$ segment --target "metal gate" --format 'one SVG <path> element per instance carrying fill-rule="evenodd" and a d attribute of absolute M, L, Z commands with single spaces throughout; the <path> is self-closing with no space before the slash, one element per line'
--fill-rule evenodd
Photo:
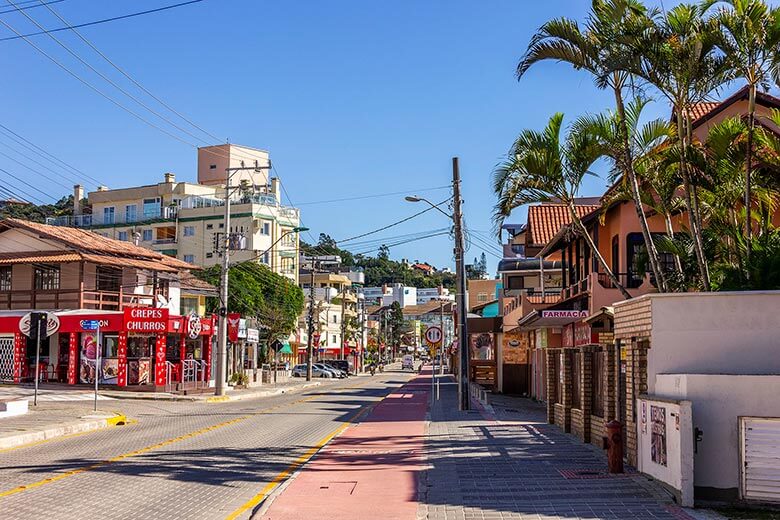
<path fill-rule="evenodd" d="M 0 382 L 13 382 L 14 376 L 14 336 L 8 337 L 0 337 Z"/>
<path fill-rule="evenodd" d="M 766 502 L 780 502 L 780 418 L 752 418 L 744 417 L 740 419 L 741 454 L 742 468 L 741 475 L 743 499 L 754 500 Z"/>

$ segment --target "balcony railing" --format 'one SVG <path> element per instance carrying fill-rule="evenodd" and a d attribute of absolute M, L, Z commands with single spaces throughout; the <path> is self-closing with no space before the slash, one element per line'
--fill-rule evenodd
<path fill-rule="evenodd" d="M 50 225 L 83 228 L 112 225 L 129 225 L 161 220 L 171 220 L 175 219 L 178 213 L 178 207 L 174 206 L 167 206 L 167 207 L 151 210 L 148 209 L 140 214 L 113 214 L 101 213 L 69 216 L 53 217 L 46 218 L 46 223 Z"/>
<path fill-rule="evenodd" d="M 154 305 L 154 298 L 150 295 L 142 295 L 117 291 L 107 291 L 89 290 L 81 291 L 77 289 L 62 289 L 58 290 L 17 290 L 0 292 L 0 308 L 9 310 L 16 309 L 27 309 L 48 308 L 52 309 L 63 308 L 77 308 L 116 311 L 122 310 L 126 307 L 148 307 Z"/>

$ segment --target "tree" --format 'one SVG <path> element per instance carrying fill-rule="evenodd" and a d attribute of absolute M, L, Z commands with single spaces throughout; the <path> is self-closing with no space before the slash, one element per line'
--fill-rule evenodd
<path fill-rule="evenodd" d="M 650 17 L 645 6 L 639 0 L 593 0 L 587 23 L 582 30 L 575 21 L 564 18 L 550 20 L 542 26 L 532 39 L 525 54 L 517 66 L 517 76 L 519 80 L 535 63 L 548 60 L 562 61 L 591 74 L 598 89 L 612 89 L 616 107 L 617 135 L 621 153 L 615 157 L 616 165 L 622 174 L 626 177 L 652 269 L 661 290 L 665 291 L 667 286 L 657 251 L 651 236 L 643 206 L 633 160 L 623 92 L 631 80 L 631 72 L 636 69 L 636 55 L 633 44 L 648 26 Z"/>
<path fill-rule="evenodd" d="M 780 54 L 777 49 L 780 44 L 780 8 L 769 8 L 763 0 L 705 0 L 702 7 L 706 11 L 716 4 L 724 4 L 716 10 L 710 21 L 717 29 L 713 31 L 717 46 L 725 56 L 726 62 L 733 72 L 733 76 L 743 78 L 748 84 L 747 142 L 745 158 L 744 203 L 747 214 L 745 222 L 745 236 L 746 252 L 748 260 L 751 252 L 752 221 L 751 216 L 753 201 L 751 193 L 753 158 L 754 154 L 753 145 L 755 130 L 755 117 L 757 89 L 760 84 L 768 90 L 769 77 L 774 77 L 775 81 L 780 81 Z"/>
<path fill-rule="evenodd" d="M 585 239 L 592 252 L 613 284 L 627 299 L 631 297 L 612 271 L 594 243 L 575 209 L 575 201 L 585 175 L 589 174 L 592 164 L 605 153 L 595 135 L 573 128 L 562 142 L 561 137 L 563 114 L 559 113 L 552 116 L 544 130 L 540 132 L 528 129 L 521 132 L 508 154 L 507 159 L 495 168 L 493 187 L 498 200 L 494 210 L 494 220 L 498 227 L 514 208 L 526 204 L 558 200 L 567 207 L 576 232 Z"/>
<path fill-rule="evenodd" d="M 407 324 L 404 318 L 403 311 L 400 305 L 396 300 L 390 306 L 387 312 L 386 325 L 386 337 L 390 345 L 395 346 L 400 346 L 402 337 L 407 331 Z"/>
<path fill-rule="evenodd" d="M 228 298 L 227 306 L 230 311 L 238 313 L 245 317 L 257 319 L 265 339 L 270 344 L 273 340 L 285 338 L 295 329 L 298 319 L 304 308 L 304 298 L 302 290 L 286 277 L 276 274 L 266 266 L 253 262 L 244 262 L 232 266 L 229 271 Z M 213 266 L 195 273 L 200 278 L 216 286 L 220 283 L 221 266 Z M 210 298 L 207 307 L 210 312 L 216 313 L 219 309 L 219 301 Z"/>

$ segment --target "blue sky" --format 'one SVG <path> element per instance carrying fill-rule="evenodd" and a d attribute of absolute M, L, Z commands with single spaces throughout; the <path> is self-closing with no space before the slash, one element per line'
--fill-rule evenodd
<path fill-rule="evenodd" d="M 81 29 L 83 35 L 146 87 L 214 135 L 268 150 L 294 205 L 301 204 L 303 220 L 314 236 L 325 231 L 337 240 L 377 228 L 423 209 L 404 201 L 401 195 L 337 203 L 309 204 L 334 199 L 438 187 L 450 182 L 451 156 L 460 156 L 465 213 L 469 229 L 488 244 L 472 243 L 469 259 L 487 251 L 491 271 L 496 267 L 497 242 L 490 234 L 493 199 L 490 183 L 492 169 L 521 128 L 541 128 L 552 113 L 562 111 L 570 118 L 611 107 L 612 96 L 595 88 L 587 75 L 555 63 L 538 65 L 518 84 L 513 69 L 537 26 L 558 15 L 582 19 L 589 3 L 584 0 L 513 1 L 415 0 L 380 1 L 360 0 L 207 0 L 201 3 L 152 15 Z M 22 40 L 0 42 L 0 123 L 112 188 L 160 182 L 165 171 L 175 171 L 178 180 L 195 180 L 196 149 L 143 124 L 67 75 Z M 86 0 L 68 0 L 51 6 L 73 24 L 173 3 L 167 0 L 98 2 Z M 391 257 L 427 260 L 437 266 L 452 264 L 452 245 L 445 235 L 391 248 Z M 128 106 L 134 104 L 79 64 L 45 35 L 33 40 L 73 70 Z M 431 212 L 373 237 L 390 237 L 447 227 L 444 215 Z M 0 166 L 57 198 L 70 192 L 1 155 Z M 128 88 L 134 88 L 73 35 L 62 31 L 56 35 L 90 63 Z M 36 28 L 18 13 L 0 14 L 0 18 L 25 33 Z M 61 26 L 45 7 L 25 11 L 46 27 Z M 582 195 L 599 195 L 604 187 L 603 179 L 590 179 Z M 447 197 L 445 189 L 420 193 L 438 202 Z M 666 117 L 667 107 L 658 102 L 647 114 Z M 4 145 L 0 151 L 26 162 Z M 512 220 L 523 222 L 524 211 L 517 211 Z M 55 177 L 70 187 L 72 178 Z M 0 25 L 0 37 L 12 34 Z M 187 135 L 182 139 L 204 145 Z M 9 179 L 0 173 L 0 185 Z M 3 136 L 0 143 L 14 144 Z"/>

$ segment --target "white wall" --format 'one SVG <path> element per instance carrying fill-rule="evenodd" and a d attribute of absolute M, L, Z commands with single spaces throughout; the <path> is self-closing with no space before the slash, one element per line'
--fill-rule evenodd
<path fill-rule="evenodd" d="M 656 394 L 655 376 L 662 373 L 731 374 L 780 374 L 780 357 L 777 352 L 780 345 L 780 291 L 719 293 L 692 293 L 652 295 L 652 332 L 650 348 L 648 352 L 648 394 Z"/>
<path fill-rule="evenodd" d="M 780 388 L 780 375 L 674 374 L 662 374 L 655 377 L 656 395 L 677 399 L 691 400 L 693 410 L 693 425 L 703 431 L 702 440 L 698 444 L 698 452 L 694 457 L 695 476 L 694 481 L 696 487 L 711 488 L 727 491 L 733 496 L 739 487 L 740 471 L 739 452 L 740 448 L 739 431 L 739 416 L 780 417 L 780 400 L 777 395 Z"/>
<path fill-rule="evenodd" d="M 680 504 L 685 507 L 692 507 L 694 482 L 693 467 L 693 430 L 691 414 L 691 402 L 686 400 L 663 400 L 654 395 L 637 401 L 638 413 L 637 421 L 638 457 L 638 470 L 651 476 L 665 483 L 675 490 Z M 653 452 L 654 428 L 658 428 L 665 441 L 660 443 L 665 447 L 666 453 L 660 456 L 656 447 L 656 459 L 653 461 Z M 653 411 L 663 420 L 654 422 Z"/>

